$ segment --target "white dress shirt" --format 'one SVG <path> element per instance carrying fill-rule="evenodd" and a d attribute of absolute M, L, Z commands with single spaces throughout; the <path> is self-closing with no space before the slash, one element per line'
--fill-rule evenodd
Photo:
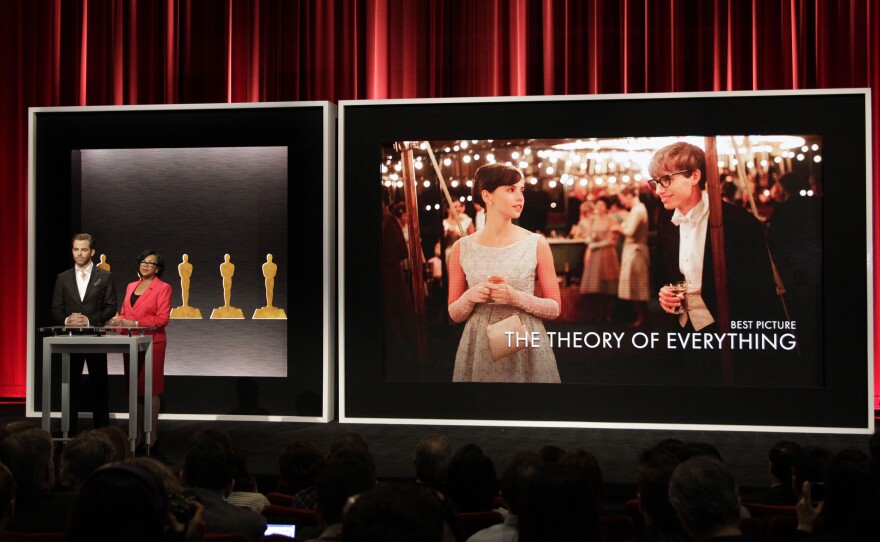
<path fill-rule="evenodd" d="M 75 266 L 75 272 L 78 289 L 81 301 L 85 299 L 84 298 L 93 268 L 94 268 L 94 264 L 91 261 L 86 267 L 82 268 Z"/>
<path fill-rule="evenodd" d="M 695 329 L 699 330 L 713 323 L 714 319 L 701 296 L 703 267 L 706 238 L 708 228 L 709 208 L 708 195 L 704 190 L 700 201 L 689 212 L 684 214 L 676 208 L 671 221 L 679 227 L 679 268 L 687 283 L 688 311 L 680 316 L 679 321 L 683 328 L 689 317 Z"/>

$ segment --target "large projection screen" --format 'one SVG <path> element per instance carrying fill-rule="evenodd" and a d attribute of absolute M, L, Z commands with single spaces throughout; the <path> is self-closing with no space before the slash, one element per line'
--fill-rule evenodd
<path fill-rule="evenodd" d="M 169 323 L 161 417 L 173 419 L 210 419 L 326 422 L 334 418 L 335 323 L 334 236 L 335 226 L 335 106 L 327 102 L 292 103 L 50 108 L 31 108 L 30 178 L 28 416 L 39 415 L 41 371 L 42 337 L 36 329 L 53 324 L 49 312 L 55 275 L 73 266 L 69 247 L 72 234 L 85 231 L 95 236 L 95 263 L 109 263 L 121 307 L 127 284 L 136 278 L 136 256 L 147 248 L 161 253 L 166 261 L 163 280 L 172 286 L 172 307 L 183 306 L 183 286 L 187 283 L 187 307 L 199 308 L 201 318 L 173 316 Z M 117 417 L 127 417 L 122 381 L 122 355 L 108 355 L 111 409 Z M 223 269 L 227 254 L 234 267 L 229 305 L 240 308 L 242 318 L 213 318 L 216 309 L 226 305 Z M 284 311 L 270 314 L 261 307 L 278 307 Z"/>
<path fill-rule="evenodd" d="M 340 102 L 339 214 L 340 422 L 585 427 L 657 428 L 862 433 L 873 431 L 873 335 L 869 91 L 847 90 Z M 469 236 L 479 221 L 471 189 L 476 168 L 490 162 L 509 164 L 523 172 L 524 204 L 513 222 L 544 237 L 528 246 L 549 246 L 561 300 L 560 316 L 536 324 L 528 319 L 525 362 L 488 361 L 484 337 L 494 309 L 475 310 L 466 324 L 449 318 L 450 254 L 458 238 Z M 679 268 L 678 234 L 669 235 L 674 208 L 648 186 L 650 161 L 657 149 L 681 141 L 706 151 L 706 172 L 716 173 L 725 216 L 730 328 L 713 325 L 702 330 L 660 309 L 657 292 Z M 621 188 L 635 186 L 648 219 L 644 250 L 649 253 L 647 319 L 639 318 L 639 305 L 622 297 L 621 283 L 630 281 L 624 234 L 615 230 L 631 212 L 619 202 Z M 534 280 L 535 249 L 499 253 L 485 246 L 471 250 L 468 283 L 480 272 L 510 280 Z M 461 216 L 464 236 L 455 225 L 439 176 Z M 728 209 L 749 221 L 748 227 L 727 226 Z M 456 245 L 462 254 L 480 244 L 466 239 Z M 715 294 L 707 304 L 715 312 Z"/>

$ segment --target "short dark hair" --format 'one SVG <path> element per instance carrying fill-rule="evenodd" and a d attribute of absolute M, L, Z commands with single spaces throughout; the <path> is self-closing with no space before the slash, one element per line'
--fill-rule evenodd
<path fill-rule="evenodd" d="M 814 446 L 805 446 L 796 453 L 792 463 L 792 477 L 797 479 L 801 485 L 804 481 L 819 482 L 825 481 L 825 471 L 832 457 L 832 452 L 826 448 Z M 800 491 L 799 487 L 795 490 Z"/>
<path fill-rule="evenodd" d="M 60 481 L 68 487 L 78 489 L 85 481 L 88 476 L 102 466 L 112 461 L 115 452 L 113 443 L 108 434 L 95 430 L 80 433 L 66 445 L 61 455 L 61 468 Z"/>
<path fill-rule="evenodd" d="M 368 452 L 351 450 L 343 450 L 334 456 L 327 464 L 318 476 L 316 484 L 317 498 L 321 514 L 326 525 L 342 522 L 344 506 L 349 497 L 356 495 L 375 486 L 375 464 Z"/>
<path fill-rule="evenodd" d="M 678 456 L 672 450 L 658 446 L 641 451 L 639 458 L 639 473 L 637 484 L 641 509 L 649 516 L 653 522 L 673 526 L 678 525 L 678 520 L 669 500 L 669 482 L 673 472 L 679 463 Z"/>
<path fill-rule="evenodd" d="M 733 525 L 739 525 L 740 517 L 738 492 L 734 477 L 721 462 L 709 456 L 697 456 L 682 463 L 675 469 L 670 480 L 669 489 L 670 502 L 687 530 L 700 539 L 712 534 L 715 530 Z"/>
<path fill-rule="evenodd" d="M 785 484 L 790 485 L 792 476 L 791 470 L 795 455 L 801 450 L 800 445 L 792 441 L 780 441 L 773 446 L 768 453 L 768 457 L 770 464 L 770 471 L 773 476 Z"/>
<path fill-rule="evenodd" d="M 480 448 L 473 444 L 467 444 L 457 451 L 450 461 L 447 470 L 446 494 L 456 507 L 458 512 L 475 512 L 492 510 L 493 500 L 497 494 L 498 488 L 495 468 L 491 458 L 485 456 Z"/>
<path fill-rule="evenodd" d="M 94 238 L 91 234 L 87 233 L 77 233 L 72 236 L 71 243 L 78 241 L 89 241 L 89 249 L 95 249 L 95 243 Z"/>
<path fill-rule="evenodd" d="M 444 480 L 447 466 L 451 453 L 451 447 L 447 438 L 442 435 L 428 435 L 419 441 L 416 447 L 414 461 L 417 478 L 422 482 L 428 484 L 442 484 Z"/>
<path fill-rule="evenodd" d="M 352 542 L 383 540 L 391 541 L 440 542 L 443 537 L 443 509 L 440 501 L 434 492 L 424 487 L 413 484 L 402 485 L 388 484 L 373 488 L 361 494 L 348 510 L 343 523 L 344 540 Z"/>
<path fill-rule="evenodd" d="M 152 255 L 156 256 L 157 262 L 156 276 L 161 278 L 164 272 L 165 268 L 165 261 L 164 257 L 160 254 L 152 250 L 148 249 L 142 252 L 137 256 L 136 263 L 138 275 L 139 275 L 139 270 L 140 262 L 144 260 L 148 256 Z"/>
<path fill-rule="evenodd" d="M 234 468 L 230 449 L 215 441 L 203 441 L 197 443 L 188 449 L 184 457 L 183 476 L 188 486 L 213 490 L 219 490 L 224 488 L 232 481 L 234 474 Z"/>
<path fill-rule="evenodd" d="M 278 457 L 279 473 L 279 489 L 288 494 L 293 494 L 301 490 L 314 486 L 318 475 L 325 466 L 325 459 L 321 450 L 311 442 L 307 440 L 296 440 L 285 448 Z"/>
<path fill-rule="evenodd" d="M 472 190 L 472 197 L 473 201 L 485 207 L 486 205 L 481 193 L 485 190 L 490 193 L 495 191 L 499 186 L 513 186 L 524 178 L 522 172 L 518 169 L 512 166 L 500 163 L 492 163 L 490 164 L 485 164 L 476 170 L 474 176 L 474 184 Z"/>
<path fill-rule="evenodd" d="M 37 494 L 44 489 L 43 486 L 46 481 L 46 470 L 53 457 L 53 443 L 49 433 L 41 429 L 34 428 L 11 434 L 0 443 L 0 462 L 4 463 L 12 473 L 18 485 L 18 493 L 29 495 Z"/>

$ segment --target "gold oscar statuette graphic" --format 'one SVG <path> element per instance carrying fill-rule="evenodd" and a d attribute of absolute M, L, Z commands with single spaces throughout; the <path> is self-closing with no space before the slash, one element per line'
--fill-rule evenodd
<path fill-rule="evenodd" d="M 178 266 L 178 270 L 181 281 L 181 288 L 183 305 L 172 309 L 170 317 L 173 319 L 203 319 L 199 309 L 188 305 L 190 288 L 190 283 L 193 270 L 193 266 L 188 260 L 188 254 L 183 254 L 182 261 Z"/>
<path fill-rule="evenodd" d="M 225 253 L 224 262 L 220 266 L 220 272 L 223 280 L 224 300 L 224 306 L 214 309 L 211 315 L 211 319 L 244 319 L 244 315 L 240 308 L 234 307 L 230 305 L 231 292 L 232 286 L 232 278 L 236 267 L 230 261 L 230 255 Z"/>
<path fill-rule="evenodd" d="M 256 309 L 252 317 L 254 319 L 287 319 L 286 314 L 284 310 L 273 305 L 274 285 L 275 277 L 277 273 L 277 264 L 273 262 L 273 258 L 272 254 L 267 254 L 267 260 L 262 266 L 262 271 L 265 278 L 266 300 L 267 306 Z"/>
<path fill-rule="evenodd" d="M 110 272 L 111 268 L 110 264 L 107 263 L 107 258 L 105 254 L 101 254 L 100 257 L 100 262 L 97 264 L 97 268 Z"/>

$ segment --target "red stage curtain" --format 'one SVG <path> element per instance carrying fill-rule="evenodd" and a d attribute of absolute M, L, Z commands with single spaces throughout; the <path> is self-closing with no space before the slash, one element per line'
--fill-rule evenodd
<path fill-rule="evenodd" d="M 866 0 L 483 0 L 474 3 L 445 0 L 6 0 L 0 6 L 0 222 L 6 245 L 0 253 L 0 275 L 7 293 L 0 316 L 0 397 L 25 395 L 27 295 L 27 107 L 35 106 L 317 100 L 439 97 L 867 87 L 873 88 L 874 164 L 880 163 L 879 100 L 880 7 Z M 875 253 L 879 237 L 875 219 Z"/>

